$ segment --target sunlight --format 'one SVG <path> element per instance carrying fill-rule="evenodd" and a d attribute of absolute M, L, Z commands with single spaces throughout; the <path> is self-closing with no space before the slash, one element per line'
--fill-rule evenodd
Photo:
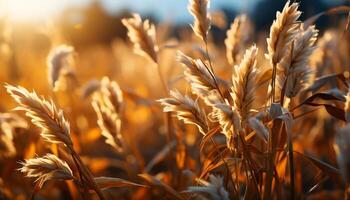
<path fill-rule="evenodd" d="M 25 22 L 34 21 L 41 21 L 53 16 L 59 12 L 69 1 L 65 0 L 5 0 L 0 3 L 1 9 L 0 7 L 1 12 L 8 16 L 11 20 L 16 21 L 27 21 Z"/>

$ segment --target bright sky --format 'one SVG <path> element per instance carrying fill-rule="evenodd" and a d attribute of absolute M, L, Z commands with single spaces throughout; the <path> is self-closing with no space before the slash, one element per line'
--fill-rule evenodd
<path fill-rule="evenodd" d="M 26 21 L 33 21 L 41 20 L 54 15 L 59 14 L 62 10 L 68 6 L 83 6 L 89 4 L 92 0 L 0 0 L 0 16 L 8 14 L 13 20 Z M 186 21 L 190 19 L 188 12 L 183 12 L 186 8 L 189 0 L 100 0 L 107 11 L 112 13 L 122 9 L 129 9 L 134 12 L 147 13 L 151 13 L 164 20 Z M 211 9 L 215 10 L 221 7 L 228 7 L 242 9 L 249 8 L 251 4 L 260 0 L 211 0 Z"/>

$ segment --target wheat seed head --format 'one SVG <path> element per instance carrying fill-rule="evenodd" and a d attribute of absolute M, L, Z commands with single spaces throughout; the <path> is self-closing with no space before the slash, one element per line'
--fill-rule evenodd
<path fill-rule="evenodd" d="M 271 63 L 274 65 L 280 62 L 284 55 L 284 52 L 286 48 L 298 31 L 298 19 L 301 13 L 298 9 L 299 4 L 295 3 L 290 4 L 290 1 L 288 1 L 283 8 L 282 12 L 277 12 L 276 19 L 271 26 L 270 31 L 270 35 L 267 40 L 268 52 L 267 56 Z"/>
<path fill-rule="evenodd" d="M 206 134 L 207 130 L 208 131 L 206 119 L 205 115 L 202 109 L 199 107 L 198 102 L 190 98 L 189 96 L 183 95 L 179 92 L 179 91 L 175 90 L 174 91 L 170 91 L 171 98 L 166 98 L 158 100 L 164 107 L 163 111 L 166 112 L 172 112 L 176 113 L 177 118 L 187 124 L 192 124 L 197 126 L 202 134 Z"/>
<path fill-rule="evenodd" d="M 38 97 L 35 92 L 29 92 L 24 88 L 19 86 L 17 87 L 9 85 L 5 85 L 7 91 L 12 97 L 19 105 L 16 109 L 25 111 L 27 116 L 31 119 L 32 123 L 42 129 L 41 136 L 47 141 L 53 143 L 62 143 L 70 147 L 73 145 L 70 135 L 70 127 L 68 121 L 64 118 L 63 111 L 58 109 L 57 108 L 52 101 L 46 101 L 45 99 Z"/>
<path fill-rule="evenodd" d="M 232 23 L 229 30 L 227 31 L 226 36 L 225 42 L 226 50 L 226 56 L 228 61 L 231 66 L 234 66 L 239 59 L 239 54 L 242 48 L 244 40 L 244 35 L 245 35 L 247 31 L 245 27 L 247 22 L 247 16 L 245 15 L 241 15 L 237 17 L 236 17 L 234 21 Z"/>
<path fill-rule="evenodd" d="M 213 90 L 207 96 L 205 102 L 212 107 L 212 111 L 209 115 L 209 119 L 214 122 L 218 122 L 220 125 L 223 134 L 225 135 L 228 148 L 233 149 L 232 143 L 234 136 L 234 134 L 239 134 L 240 131 L 242 131 L 241 121 L 241 117 L 238 111 L 232 106 L 228 103 L 228 100 L 222 100 L 217 90 Z"/>
<path fill-rule="evenodd" d="M 270 133 L 268 129 L 261 121 L 254 117 L 252 117 L 248 119 L 250 128 L 252 128 L 258 136 L 259 137 L 266 143 L 268 142 L 268 140 Z"/>
<path fill-rule="evenodd" d="M 126 19 L 122 19 L 122 22 L 124 26 L 128 29 L 128 36 L 134 46 L 134 49 L 135 53 L 146 57 L 150 59 L 154 62 L 157 63 L 157 56 L 158 48 L 156 44 L 156 33 L 155 26 L 149 22 L 149 20 L 142 21 L 141 17 L 137 14 L 133 14 L 133 17 Z"/>
<path fill-rule="evenodd" d="M 252 112 L 252 107 L 255 96 L 257 77 L 256 59 L 258 50 L 254 44 L 250 49 L 247 50 L 239 66 L 234 66 L 234 72 L 232 78 L 233 85 L 231 95 L 233 99 L 234 106 L 239 112 L 243 122 L 248 119 Z"/>
<path fill-rule="evenodd" d="M 199 192 L 209 194 L 212 198 L 214 200 L 229 200 L 229 194 L 225 188 L 224 186 L 223 177 L 219 176 L 215 176 L 211 174 L 210 176 L 209 174 L 209 182 L 203 181 L 199 181 L 204 185 L 202 186 L 190 186 L 187 190 L 187 192 L 196 193 L 194 192 Z"/>
<path fill-rule="evenodd" d="M 97 114 L 97 118 L 98 118 L 97 122 L 99 126 L 102 131 L 102 135 L 106 138 L 106 143 L 114 147 L 118 152 L 122 152 L 123 144 L 123 139 L 121 133 L 121 121 L 120 116 L 116 113 L 114 109 L 110 109 L 112 108 L 106 105 L 102 99 L 104 99 L 103 94 L 99 93 L 95 94 L 94 94 L 93 98 L 92 105 L 94 109 Z"/>
<path fill-rule="evenodd" d="M 114 112 L 118 114 L 121 112 L 123 104 L 123 95 L 121 90 L 117 82 L 109 80 L 109 78 L 107 77 L 103 77 L 102 81 L 101 79 L 100 88 L 101 96 L 104 104 L 111 109 L 115 111 Z"/>
<path fill-rule="evenodd" d="M 211 90 L 216 89 L 216 86 L 215 81 L 209 70 L 209 68 L 206 63 L 199 59 L 193 59 L 189 57 L 182 53 L 183 52 L 178 51 L 177 54 L 177 61 L 181 63 L 182 63 L 185 68 L 184 74 L 192 89 L 192 92 L 200 96 L 200 97 L 204 97 L 208 95 L 208 94 Z"/>
<path fill-rule="evenodd" d="M 194 23 L 192 27 L 193 30 L 196 35 L 201 39 L 206 42 L 207 40 L 207 35 L 209 31 L 211 24 L 209 14 L 208 15 L 209 0 L 189 0 L 188 10 L 194 18 Z"/>
<path fill-rule="evenodd" d="M 100 90 L 101 84 L 99 80 L 93 79 L 94 80 L 87 81 L 89 82 L 85 84 L 81 91 L 81 96 L 84 100 L 85 99 L 89 97 L 94 93 Z"/>
<path fill-rule="evenodd" d="M 99 85 L 99 89 L 93 96 L 92 106 L 97 114 L 98 119 L 97 123 L 102 131 L 102 135 L 106 138 L 106 143 L 114 147 L 117 151 L 122 152 L 123 148 L 123 139 L 121 133 L 121 112 L 123 104 L 123 97 L 122 92 L 117 82 L 109 80 L 109 77 L 103 77 Z"/>
<path fill-rule="evenodd" d="M 60 45 L 60 46 L 53 48 L 50 52 L 47 58 L 48 73 L 48 77 L 50 85 L 55 89 L 57 86 L 57 82 L 59 79 L 60 75 L 65 68 L 70 67 L 71 62 L 72 61 L 67 58 L 70 56 L 74 53 L 74 48 L 70 46 L 66 45 Z"/>
<path fill-rule="evenodd" d="M 38 182 L 40 189 L 46 181 L 53 180 L 70 180 L 74 179 L 74 177 L 72 171 L 66 162 L 62 161 L 61 159 L 56 156 L 52 154 L 47 154 L 44 156 L 26 160 L 25 162 L 21 162 L 22 167 L 19 170 L 23 173 L 25 173 L 27 177 L 29 177 L 36 178 L 36 182 Z"/>
<path fill-rule="evenodd" d="M 287 81 L 286 85 L 286 89 L 285 93 L 287 97 L 293 97 L 297 95 L 300 90 L 304 87 L 308 80 L 311 74 L 311 69 L 309 66 L 309 59 L 311 55 L 315 49 L 315 45 L 318 33 L 314 26 L 310 26 L 305 30 L 301 27 L 300 32 L 293 41 L 289 48 L 288 52 L 289 52 L 290 56 L 285 57 L 279 66 L 280 70 L 285 71 L 280 79 L 281 81 Z"/>

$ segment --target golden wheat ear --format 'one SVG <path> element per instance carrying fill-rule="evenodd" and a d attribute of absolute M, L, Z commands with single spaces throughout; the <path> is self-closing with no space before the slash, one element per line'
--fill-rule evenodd
<path fill-rule="evenodd" d="M 58 109 L 52 101 L 46 101 L 45 99 L 41 98 L 34 92 L 29 92 L 24 88 L 19 86 L 17 87 L 6 84 L 7 91 L 18 104 L 18 107 L 16 107 L 16 110 L 21 110 L 25 111 L 27 116 L 31 119 L 32 123 L 41 129 L 41 136 L 47 141 L 53 143 L 62 143 L 71 148 L 73 144 L 70 134 L 70 127 L 68 122 L 63 115 L 63 111 Z"/>
<path fill-rule="evenodd" d="M 54 90 L 57 90 L 58 88 L 60 76 L 64 73 L 72 73 L 71 64 L 72 66 L 72 60 L 68 58 L 73 55 L 75 49 L 71 46 L 65 45 L 61 45 L 52 49 L 49 54 L 47 58 L 48 74 L 48 79 L 51 86 Z"/>
<path fill-rule="evenodd" d="M 236 65 L 241 58 L 242 51 L 249 36 L 250 28 L 250 26 L 248 18 L 246 15 L 240 15 L 235 18 L 231 25 L 229 30 L 226 33 L 225 45 L 226 47 L 226 56 L 229 64 L 232 66 Z"/>
<path fill-rule="evenodd" d="M 257 62 L 256 60 L 258 51 L 257 47 L 254 45 L 247 50 L 241 62 L 238 66 L 235 66 L 233 70 L 234 72 L 232 76 L 232 81 L 233 83 L 231 95 L 233 99 L 234 106 L 239 112 L 243 122 L 247 122 L 245 121 L 251 116 L 252 112 L 253 103 L 256 93 L 257 78 L 259 70 L 256 68 Z"/>
<path fill-rule="evenodd" d="M 230 149 L 234 149 L 233 144 L 232 142 L 234 137 L 237 136 L 242 129 L 241 122 L 242 122 L 241 117 L 238 111 L 234 107 L 230 105 L 227 99 L 222 99 L 219 94 L 217 90 L 212 90 L 206 97 L 206 98 L 205 102 L 212 107 L 212 111 L 208 116 L 211 121 L 219 123 L 223 134 L 225 135 L 226 139 L 227 147 Z"/>
<path fill-rule="evenodd" d="M 208 14 L 209 0 L 189 0 L 188 10 L 194 18 L 194 23 L 192 26 L 192 28 L 195 34 L 201 39 L 205 42 L 207 42 L 207 37 L 211 24 L 209 14 Z"/>
<path fill-rule="evenodd" d="M 290 55 L 286 52 L 288 51 L 288 47 L 291 43 L 294 38 L 297 34 L 299 30 L 300 23 L 298 20 L 302 12 L 298 11 L 299 3 L 292 3 L 291 5 L 289 0 L 283 8 L 282 12 L 277 12 L 276 19 L 271 26 L 269 38 L 267 40 L 267 46 L 268 52 L 266 55 L 267 59 L 269 60 L 271 65 L 272 71 L 271 85 L 270 85 L 272 101 L 275 102 L 275 95 L 280 93 L 276 90 L 276 86 L 278 86 L 275 81 L 278 81 L 278 77 L 277 65 L 286 57 Z"/>
<path fill-rule="evenodd" d="M 289 46 L 289 50 L 288 52 L 290 56 L 285 57 L 282 61 L 279 66 L 280 70 L 284 72 L 280 77 L 280 81 L 281 79 L 285 85 L 285 95 L 290 98 L 295 97 L 304 87 L 308 82 L 311 73 L 311 69 L 309 66 L 309 59 L 311 55 L 315 49 L 315 45 L 318 34 L 318 30 L 316 30 L 314 26 L 310 26 L 305 30 L 301 28 L 299 33 L 293 41 L 293 43 Z"/>
<path fill-rule="evenodd" d="M 24 173 L 25 173 L 27 177 L 36 178 L 35 182 L 39 182 L 38 183 L 39 188 L 42 188 L 43 184 L 47 181 L 54 180 L 73 180 L 74 178 L 72 171 L 66 162 L 62 161 L 61 159 L 56 156 L 52 154 L 46 154 L 46 155 L 42 157 L 37 157 L 32 159 L 24 160 L 26 161 L 19 163 L 23 166 L 18 170 Z"/>
<path fill-rule="evenodd" d="M 121 132 L 121 112 L 123 105 L 123 96 L 119 86 L 115 81 L 111 81 L 105 76 L 101 81 L 99 90 L 94 94 L 93 98 L 92 105 L 94 109 L 97 114 L 98 119 L 97 123 L 102 131 L 102 135 L 106 138 L 106 143 L 112 146 L 119 152 L 123 152 L 124 143 Z"/>
<path fill-rule="evenodd" d="M 206 121 L 206 117 L 203 110 L 199 107 L 198 102 L 192 99 L 188 96 L 186 96 L 182 95 L 179 91 L 175 90 L 176 91 L 170 91 L 171 98 L 167 98 L 158 100 L 162 105 L 164 107 L 163 111 L 166 112 L 171 112 L 176 113 L 176 117 L 180 120 L 187 124 L 192 124 L 197 126 L 202 134 L 205 135 L 208 130 L 207 122 Z"/>
<path fill-rule="evenodd" d="M 142 21 L 141 17 L 137 14 L 133 14 L 133 17 L 129 18 L 122 19 L 122 24 L 127 28 L 128 32 L 128 36 L 130 40 L 133 44 L 135 53 L 150 59 L 151 60 L 156 63 L 158 62 L 157 57 L 158 47 L 156 44 L 156 33 L 155 26 L 149 22 L 149 20 Z"/>
<path fill-rule="evenodd" d="M 191 85 L 192 91 L 195 94 L 203 98 L 208 95 L 208 93 L 212 90 L 217 89 L 215 78 L 206 63 L 199 59 L 192 59 L 191 57 L 187 56 L 180 51 L 178 51 L 177 54 L 177 61 L 181 63 L 185 68 L 184 74 L 185 74 L 186 79 L 189 83 Z"/>

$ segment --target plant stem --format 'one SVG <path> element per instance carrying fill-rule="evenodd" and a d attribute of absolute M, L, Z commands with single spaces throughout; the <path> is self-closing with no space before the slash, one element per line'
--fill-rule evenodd
<path fill-rule="evenodd" d="M 206 56 L 208 60 L 210 68 L 209 70 L 206 65 L 204 65 L 211 76 L 213 78 L 214 82 L 215 85 L 220 95 L 223 100 L 225 99 L 224 96 L 221 91 L 218 83 L 216 79 L 216 78 L 213 68 L 210 56 L 209 57 L 208 45 L 206 40 L 204 41 L 206 50 Z"/>
<path fill-rule="evenodd" d="M 71 146 L 70 149 L 72 156 L 74 156 L 77 162 L 77 167 L 79 166 L 81 167 L 82 175 L 86 177 L 89 182 L 90 187 L 95 191 L 98 196 L 100 200 L 105 200 L 105 199 L 101 191 L 98 187 L 91 173 L 87 168 L 82 161 L 80 157 L 74 150 Z"/>

